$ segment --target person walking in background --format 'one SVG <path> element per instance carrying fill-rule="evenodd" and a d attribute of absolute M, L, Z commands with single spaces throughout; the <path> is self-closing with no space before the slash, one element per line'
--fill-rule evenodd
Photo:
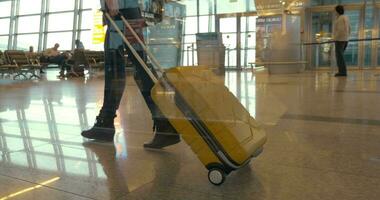
<path fill-rule="evenodd" d="M 337 77 L 340 76 L 347 76 L 347 70 L 346 63 L 344 59 L 344 51 L 346 50 L 351 30 L 350 24 L 348 16 L 344 15 L 344 8 L 341 4 L 335 7 L 338 16 L 334 24 L 333 38 L 335 42 L 335 54 L 338 67 L 338 73 L 334 75 Z"/>

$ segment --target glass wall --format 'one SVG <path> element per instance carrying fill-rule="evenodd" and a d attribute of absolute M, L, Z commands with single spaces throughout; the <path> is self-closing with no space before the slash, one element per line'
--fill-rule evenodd
<path fill-rule="evenodd" d="M 351 33 L 350 38 L 351 40 L 360 39 L 365 39 L 378 38 L 379 20 L 380 22 L 379 7 L 380 1 L 366 0 L 368 1 L 351 1 L 347 0 L 335 1 L 324 1 L 320 0 L 318 1 L 315 0 L 311 2 L 316 6 L 311 7 L 310 21 L 310 26 L 307 22 L 310 32 L 310 41 L 315 42 L 318 37 L 321 38 L 325 36 L 331 34 L 333 22 L 336 17 L 336 12 L 333 10 L 337 2 L 345 6 L 346 10 L 345 14 L 349 17 L 351 25 Z M 376 40 L 370 41 L 349 42 L 349 45 L 345 53 L 345 58 L 348 66 L 352 67 L 367 68 L 378 67 L 380 62 L 380 57 L 376 54 L 380 54 L 377 45 L 380 43 Z M 316 52 L 317 47 L 311 47 L 310 55 L 311 61 L 315 67 L 325 67 L 335 65 L 335 62 L 331 62 L 329 56 L 334 55 L 330 53 L 331 47 L 327 45 L 319 45 L 319 53 Z M 318 18 L 319 13 L 325 13 L 333 17 L 328 17 L 324 26 L 318 23 L 324 23 L 322 18 Z M 317 5 L 325 5 L 321 7 Z"/>
<path fill-rule="evenodd" d="M 372 38 L 372 37 L 374 30 L 373 30 L 375 18 L 374 17 L 374 10 L 372 5 L 367 5 L 365 9 L 366 9 L 365 12 L 364 31 L 364 38 Z M 364 42 L 364 66 L 369 67 L 372 65 L 372 41 L 368 41 Z"/>
<path fill-rule="evenodd" d="M 331 12 L 313 12 L 312 14 L 311 21 L 311 28 L 312 42 L 324 42 L 330 40 L 332 37 L 332 20 L 333 16 Z M 313 59 L 313 64 L 318 67 L 325 66 L 330 66 L 331 64 L 331 59 L 330 57 L 332 49 L 332 44 L 327 43 L 320 46 L 312 46 L 312 55 L 313 55 L 315 59 Z"/>
<path fill-rule="evenodd" d="M 219 31 L 223 33 L 223 43 L 228 46 L 226 50 L 226 66 L 236 67 L 238 63 L 237 61 L 240 60 L 239 64 L 243 67 L 247 66 L 247 63 L 255 60 L 254 52 L 255 46 L 255 17 L 240 16 L 239 13 L 254 13 L 256 9 L 253 0 L 184 0 L 179 2 L 186 6 L 186 12 L 183 47 L 183 65 L 197 65 L 198 63 L 197 59 L 196 34 L 199 33 L 212 32 Z M 240 59 L 237 59 L 238 55 L 240 55 Z M 241 41 L 237 41 L 239 37 Z M 240 32 L 240 37 L 237 36 Z M 234 16 L 227 16 L 232 14 Z"/>
<path fill-rule="evenodd" d="M 360 24 L 361 26 L 360 19 L 361 11 L 359 10 L 348 10 L 344 13 L 350 18 L 351 32 L 350 39 L 354 39 L 359 38 L 360 30 Z M 349 66 L 358 66 L 359 64 L 359 43 L 355 42 L 350 42 L 348 45 L 347 49 L 346 49 L 344 57 L 345 57 L 346 63 Z"/>
<path fill-rule="evenodd" d="M 0 1 L 0 28 L 1 26 L 0 33 L 0 50 L 3 50 L 8 48 L 10 25 L 11 10 L 12 6 L 12 2 L 10 0 L 8 1 Z"/>
<path fill-rule="evenodd" d="M 98 45 L 92 45 L 91 34 L 85 34 L 92 31 L 93 10 L 100 7 L 99 1 L 81 0 L 67 0 L 63 3 L 59 0 L 0 0 L 0 32 L 0 50 L 13 49 L 27 50 L 31 46 L 40 51 L 51 46 L 55 43 L 60 43 L 60 50 L 70 50 L 73 48 L 75 39 L 80 39 L 89 42 L 86 46 L 87 48 L 96 49 L 102 48 Z M 91 38 L 81 38 L 82 36 Z"/>
<path fill-rule="evenodd" d="M 100 6 L 99 0 L 67 0 L 63 3 L 59 0 L 0 0 L 0 41 L 0 49 L 18 49 L 27 50 L 29 46 L 34 46 L 34 49 L 40 51 L 51 46 L 55 43 L 60 43 L 60 50 L 71 50 L 74 46 L 74 39 L 81 39 L 87 49 L 102 49 L 102 44 L 94 44 L 92 39 L 93 35 L 92 30 L 94 27 L 94 18 L 95 12 Z M 217 16 L 226 14 L 251 12 L 255 11 L 254 0 L 183 0 L 178 2 L 186 7 L 186 15 L 184 22 L 182 53 L 182 63 L 192 65 L 197 64 L 195 38 L 195 33 L 213 32 L 218 30 L 217 23 Z M 242 48 L 252 51 L 255 29 L 249 28 L 253 30 L 243 31 L 241 35 Z M 244 16 L 241 23 L 251 23 L 251 19 L 247 20 Z M 246 53 L 242 55 L 242 60 L 246 60 Z M 246 24 L 241 26 L 246 29 Z M 189 54 L 189 59 L 185 56 Z"/>

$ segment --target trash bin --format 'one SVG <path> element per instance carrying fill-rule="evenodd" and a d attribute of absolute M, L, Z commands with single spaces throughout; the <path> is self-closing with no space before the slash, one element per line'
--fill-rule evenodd
<path fill-rule="evenodd" d="M 197 54 L 198 61 L 198 65 L 203 66 L 207 66 L 218 69 L 217 70 L 219 74 L 224 74 L 225 68 L 225 47 L 222 40 L 222 34 L 220 33 L 212 32 L 210 33 L 200 33 L 196 34 Z"/>

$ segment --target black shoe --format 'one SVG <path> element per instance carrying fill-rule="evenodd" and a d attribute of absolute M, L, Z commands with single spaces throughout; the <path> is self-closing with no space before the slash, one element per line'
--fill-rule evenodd
<path fill-rule="evenodd" d="M 161 149 L 165 147 L 170 146 L 176 144 L 180 142 L 180 138 L 179 134 L 175 133 L 176 134 L 160 133 L 156 133 L 152 141 L 143 145 L 145 147 L 143 148 Z"/>
<path fill-rule="evenodd" d="M 112 142 L 115 134 L 114 119 L 116 116 L 112 117 L 107 117 L 97 116 L 96 121 L 96 122 L 92 128 L 88 130 L 82 131 L 81 135 L 86 138 L 90 139 L 106 141 Z"/>
<path fill-rule="evenodd" d="M 348 75 L 346 74 L 337 73 L 336 72 L 335 77 L 346 77 Z"/>
<path fill-rule="evenodd" d="M 41 74 L 45 74 L 45 73 L 41 68 L 40 73 Z"/>
<path fill-rule="evenodd" d="M 144 148 L 147 148 L 160 149 L 180 142 L 180 137 L 176 130 L 175 129 L 170 123 L 167 119 L 155 119 L 153 129 L 155 133 L 154 137 L 152 141 L 144 144 Z"/>
<path fill-rule="evenodd" d="M 62 71 L 61 70 L 57 76 L 57 78 L 64 78 L 65 76 L 64 72 Z"/>

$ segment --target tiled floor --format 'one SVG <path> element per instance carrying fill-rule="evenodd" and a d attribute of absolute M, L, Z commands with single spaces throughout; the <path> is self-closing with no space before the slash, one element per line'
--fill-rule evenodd
<path fill-rule="evenodd" d="M 323 199 L 367 200 L 380 198 L 380 118 L 379 93 L 380 82 L 379 71 L 352 71 L 347 78 L 333 78 L 330 72 L 325 71 L 286 75 L 269 75 L 264 71 L 253 73 L 247 72 L 228 72 L 225 78 L 226 84 L 248 110 L 265 128 L 268 135 L 268 141 L 262 154 L 248 166 L 230 174 L 225 183 L 219 187 L 211 185 L 207 179 L 207 171 L 184 142 L 160 151 L 143 150 L 142 144 L 152 138 L 151 128 L 152 124 L 148 110 L 132 78 L 128 76 L 128 85 L 116 120 L 117 134 L 114 143 L 95 143 L 84 140 L 80 135 L 80 131 L 92 125 L 102 102 L 103 84 L 101 76 L 88 79 L 57 80 L 55 76 L 57 72 L 49 70 L 44 81 L 0 81 L 0 199 L 140 199 L 256 199 L 300 200 Z"/>

